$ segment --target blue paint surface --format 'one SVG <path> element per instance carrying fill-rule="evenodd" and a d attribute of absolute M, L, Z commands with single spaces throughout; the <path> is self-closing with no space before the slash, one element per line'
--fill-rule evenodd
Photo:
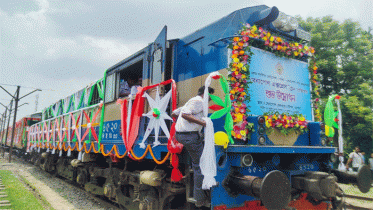
<path fill-rule="evenodd" d="M 103 130 L 101 143 L 104 144 L 116 144 L 121 143 L 123 144 L 122 136 L 120 134 L 121 121 L 119 120 L 114 120 L 116 121 L 112 121 L 104 122 L 103 126 Z"/>

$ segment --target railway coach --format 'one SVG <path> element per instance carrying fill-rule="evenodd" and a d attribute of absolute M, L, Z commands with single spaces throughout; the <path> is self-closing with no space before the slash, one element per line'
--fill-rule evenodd
<path fill-rule="evenodd" d="M 205 100 L 203 113 L 207 122 L 204 132 L 205 147 L 201 159 L 201 169 L 204 176 L 204 187 L 209 195 L 209 203 L 202 208 L 218 210 L 232 209 L 318 209 L 341 208 L 343 204 L 343 193 L 336 183 L 338 178 L 357 183 L 361 191 L 366 192 L 370 189 L 370 172 L 365 166 L 350 179 L 342 172 L 333 171 L 332 166 L 337 154 L 343 151 L 343 141 L 333 144 L 327 140 L 318 105 L 318 77 L 314 48 L 309 46 L 310 34 L 302 29 L 294 18 L 281 12 L 276 8 L 263 5 L 238 10 L 183 38 L 168 40 L 166 25 L 154 42 L 106 70 L 103 78 L 45 109 L 40 122 L 30 127 L 28 134 L 27 152 L 33 155 L 33 160 L 45 170 L 76 182 L 93 194 L 104 196 L 126 209 L 194 209 L 193 188 L 193 174 L 188 157 L 174 138 L 176 120 L 170 117 L 173 110 L 184 105 L 190 98 L 196 95 L 199 86 L 212 87 L 216 90 L 211 102 Z"/>

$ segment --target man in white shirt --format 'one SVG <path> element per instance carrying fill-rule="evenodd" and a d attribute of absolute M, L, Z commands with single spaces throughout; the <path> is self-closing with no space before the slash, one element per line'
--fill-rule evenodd
<path fill-rule="evenodd" d="M 175 125 L 176 134 L 175 136 L 178 142 L 184 145 L 184 147 L 190 155 L 192 161 L 192 165 L 194 173 L 194 192 L 193 194 L 196 201 L 196 206 L 199 207 L 204 206 L 207 202 L 207 197 L 205 193 L 202 189 L 203 176 L 199 165 L 201 156 L 204 148 L 203 140 L 200 135 L 202 128 L 206 126 L 206 122 L 202 119 L 203 117 L 203 98 L 205 86 L 201 86 L 198 91 L 198 95 L 192 98 L 182 107 L 177 109 L 172 113 L 172 117 L 177 117 L 176 127 Z M 210 94 L 214 94 L 214 89 L 209 87 L 208 90 Z"/>
<path fill-rule="evenodd" d="M 349 158 L 346 164 L 346 168 L 348 171 L 349 165 L 352 161 L 352 167 L 353 171 L 357 172 L 360 167 L 364 164 L 363 162 L 363 158 L 360 152 L 360 148 L 357 146 L 356 146 L 354 151 L 350 154 Z"/>
<path fill-rule="evenodd" d="M 134 83 L 131 88 L 131 93 L 129 94 L 136 95 L 137 91 L 138 91 L 137 88 L 137 87 L 141 87 L 142 83 L 142 79 L 141 77 L 136 79 L 138 80 L 135 82 Z"/>

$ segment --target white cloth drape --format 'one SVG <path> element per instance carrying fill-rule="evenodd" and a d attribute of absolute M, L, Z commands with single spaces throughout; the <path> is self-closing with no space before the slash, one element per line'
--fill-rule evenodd
<path fill-rule="evenodd" d="M 204 176 L 203 182 L 202 185 L 202 189 L 207 190 L 216 185 L 216 181 L 214 177 L 217 175 L 216 164 L 216 158 L 214 140 L 214 129 L 213 124 L 211 119 L 207 117 L 206 117 L 202 119 L 204 119 L 206 123 L 205 134 L 205 143 L 203 152 L 200 160 L 200 164 L 201 172 Z"/>
<path fill-rule="evenodd" d="M 343 154 L 343 144 L 342 127 L 342 116 L 341 112 L 340 103 L 338 99 L 335 99 L 337 105 L 338 111 L 338 125 L 338 135 L 339 151 L 338 150 L 339 154 L 342 154 Z M 344 160 L 344 159 L 343 155 L 339 156 L 339 158 L 340 162 L 338 168 L 340 170 L 346 170 L 346 168 L 343 162 Z"/>
<path fill-rule="evenodd" d="M 200 159 L 200 164 L 201 172 L 204 176 L 203 184 L 202 185 L 202 189 L 207 190 L 216 185 L 217 184 L 215 178 L 217 174 L 216 159 L 215 149 L 214 136 L 214 129 L 213 124 L 211 119 L 207 117 L 208 115 L 208 101 L 209 97 L 208 93 L 208 87 L 210 86 L 212 77 L 220 74 L 217 72 L 213 72 L 206 78 L 205 83 L 205 87 L 203 101 L 203 110 L 204 118 L 203 118 L 206 123 L 205 131 L 205 142 L 204 149 L 202 155 Z"/>

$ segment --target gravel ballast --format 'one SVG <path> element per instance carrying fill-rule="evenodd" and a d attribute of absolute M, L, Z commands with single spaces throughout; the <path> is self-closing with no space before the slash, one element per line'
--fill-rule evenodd
<path fill-rule="evenodd" d="M 11 170 L 30 190 L 35 191 L 36 196 L 40 199 L 42 203 L 48 202 L 52 208 L 57 210 L 78 209 L 93 209 L 97 210 L 112 209 L 118 209 L 117 207 L 99 199 L 91 195 L 82 189 L 70 184 L 63 180 L 52 175 L 33 165 L 13 156 L 11 164 L 8 161 L 8 153 L 5 153 L 4 159 L 1 151 L 0 156 L 0 170 Z M 49 205 L 45 204 L 47 210 Z"/>

